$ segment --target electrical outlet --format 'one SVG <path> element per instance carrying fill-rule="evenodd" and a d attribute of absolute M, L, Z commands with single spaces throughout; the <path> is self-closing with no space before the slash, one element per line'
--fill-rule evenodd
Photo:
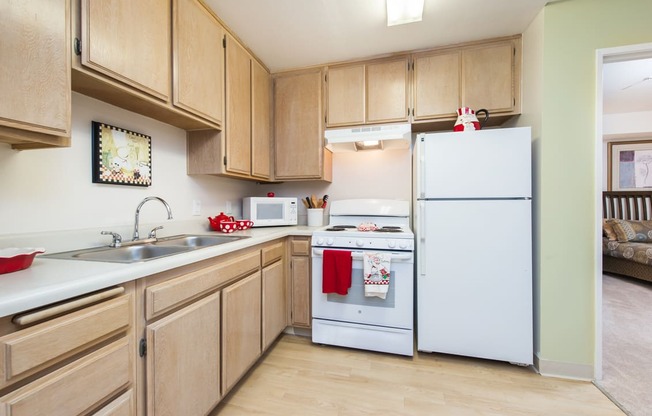
<path fill-rule="evenodd" d="M 201 215 L 201 201 L 199 200 L 193 200 L 192 203 L 192 215 L 197 216 Z"/>
<path fill-rule="evenodd" d="M 231 214 L 232 210 L 232 202 L 230 201 L 226 201 L 225 207 L 225 211 L 227 214 Z"/>

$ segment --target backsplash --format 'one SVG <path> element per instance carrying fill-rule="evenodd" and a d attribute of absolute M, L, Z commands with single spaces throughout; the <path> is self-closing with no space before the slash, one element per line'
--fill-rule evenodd
<path fill-rule="evenodd" d="M 0 143 L 0 237 L 17 234 L 118 227 L 123 228 L 133 226 L 135 208 L 146 196 L 158 196 L 166 200 L 171 206 L 175 221 L 202 221 L 223 211 L 237 217 L 241 216 L 241 198 L 245 196 L 264 196 L 271 191 L 280 196 L 330 195 L 331 200 L 369 197 L 410 200 L 411 194 L 411 154 L 409 149 L 350 153 L 337 153 L 333 155 L 333 183 L 316 181 L 267 184 L 203 175 L 186 175 L 186 154 L 185 131 L 73 92 L 72 101 L 72 146 L 68 148 L 16 151 Z M 152 136 L 152 186 L 146 188 L 92 183 L 91 178 L 91 121 L 98 121 Z M 141 224 L 160 223 L 165 226 L 166 212 L 161 204 L 146 204 L 141 212 Z M 192 216 L 193 200 L 201 201 L 201 215 Z M 306 224 L 306 211 L 301 203 L 299 209 L 299 224 Z"/>

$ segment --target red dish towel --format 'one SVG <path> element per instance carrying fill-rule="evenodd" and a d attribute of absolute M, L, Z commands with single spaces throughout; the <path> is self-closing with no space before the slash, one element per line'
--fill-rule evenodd
<path fill-rule="evenodd" d="M 351 285 L 352 259 L 350 251 L 334 250 L 324 250 L 323 255 L 323 266 L 322 293 L 336 293 L 342 295 L 346 295 Z"/>

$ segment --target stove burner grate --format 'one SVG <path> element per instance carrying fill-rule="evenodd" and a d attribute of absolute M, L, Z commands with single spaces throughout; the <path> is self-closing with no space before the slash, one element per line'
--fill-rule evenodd
<path fill-rule="evenodd" d="M 381 232 L 400 233 L 404 231 L 399 227 L 383 227 L 372 231 L 377 232 Z"/>

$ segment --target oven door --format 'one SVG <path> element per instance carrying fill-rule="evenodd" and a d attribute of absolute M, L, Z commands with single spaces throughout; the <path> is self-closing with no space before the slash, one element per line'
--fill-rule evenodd
<path fill-rule="evenodd" d="M 397 328 L 413 329 L 413 252 L 391 252 L 390 283 L 386 299 L 375 297 L 365 297 L 364 292 L 363 265 L 363 251 L 359 250 L 352 251 L 352 283 L 347 295 L 339 295 L 334 293 L 326 294 L 322 293 L 323 257 L 323 249 L 314 247 L 312 251 L 312 312 L 313 318 Z"/>

